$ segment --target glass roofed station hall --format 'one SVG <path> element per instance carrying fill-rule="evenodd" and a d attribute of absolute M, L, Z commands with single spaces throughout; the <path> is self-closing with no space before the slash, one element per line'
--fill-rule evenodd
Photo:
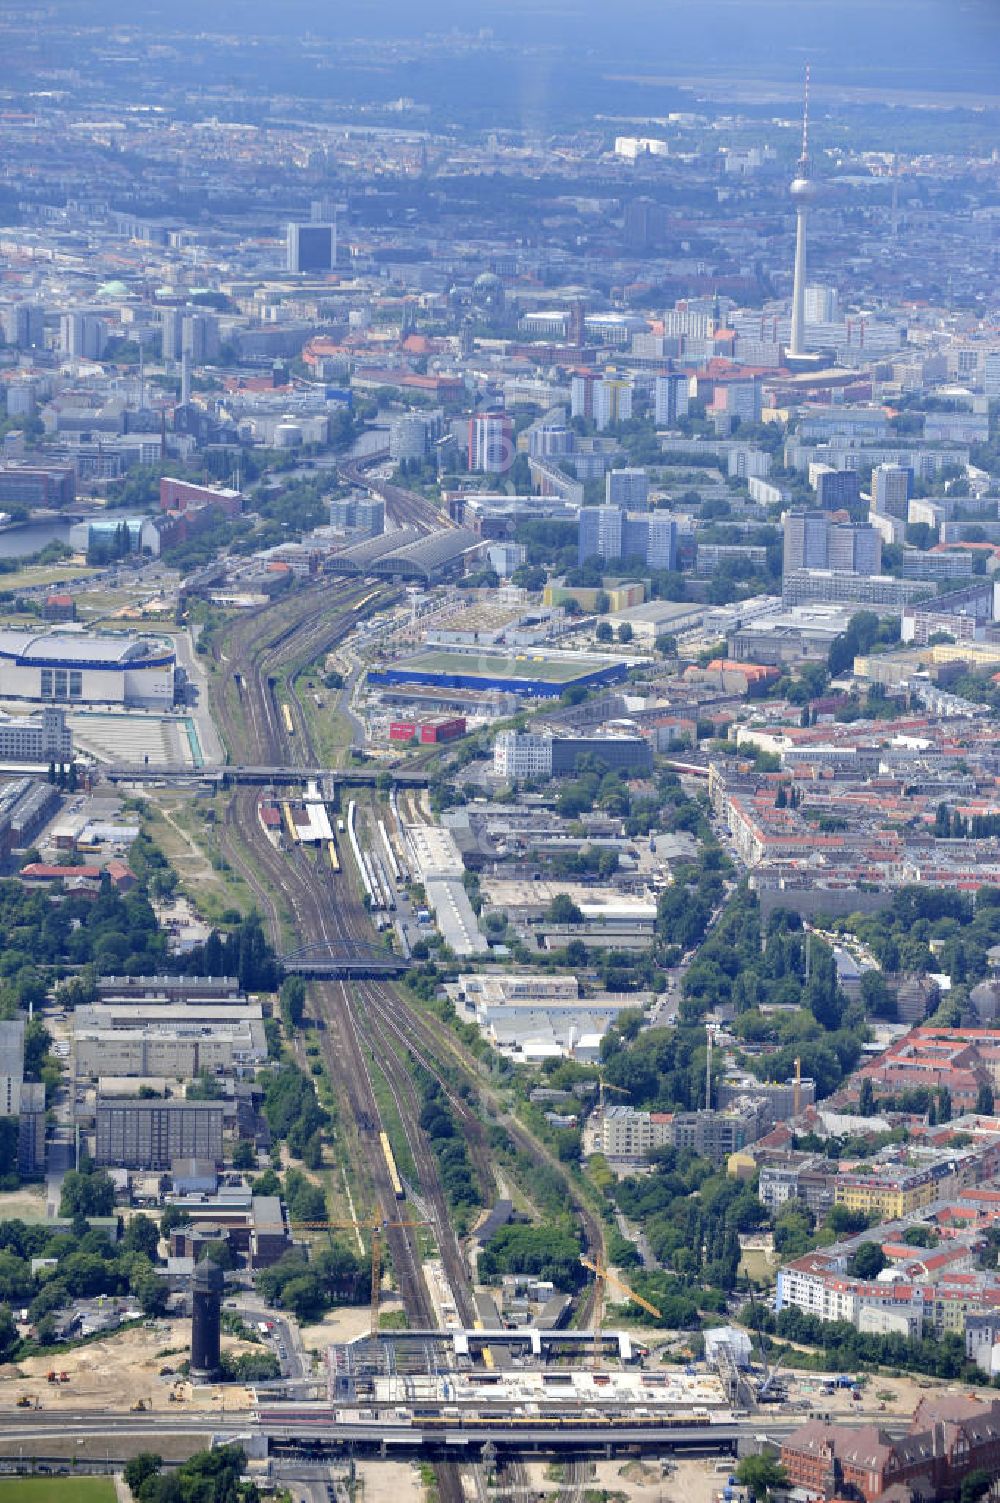
<path fill-rule="evenodd" d="M 90 704 L 170 709 L 174 702 L 176 663 L 174 647 L 164 640 L 131 634 L 95 634 L 80 632 L 36 633 L 0 630 L 0 700 L 22 700 L 54 704 Z"/>

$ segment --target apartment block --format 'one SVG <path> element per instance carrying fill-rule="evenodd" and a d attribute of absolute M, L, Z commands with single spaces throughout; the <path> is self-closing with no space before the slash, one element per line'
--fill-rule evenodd
<path fill-rule="evenodd" d="M 96 1111 L 95 1162 L 101 1165 L 157 1171 L 168 1170 L 176 1160 L 194 1159 L 219 1165 L 223 1158 L 223 1127 L 224 1109 L 221 1102 L 144 1099 L 109 1099 L 98 1097 Z"/>

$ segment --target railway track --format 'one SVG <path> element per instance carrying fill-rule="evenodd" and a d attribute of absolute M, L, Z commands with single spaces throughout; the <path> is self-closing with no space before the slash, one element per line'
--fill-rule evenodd
<path fill-rule="evenodd" d="M 390 1088 L 415 1165 L 422 1195 L 431 1208 L 436 1238 L 444 1270 L 455 1300 L 458 1316 L 465 1328 L 474 1325 L 476 1317 L 472 1288 L 465 1262 L 452 1225 L 449 1208 L 436 1163 L 425 1133 L 419 1128 L 419 1117 L 422 1105 L 412 1074 L 399 1058 L 394 1037 L 385 1026 L 385 1020 L 371 1004 L 368 985 L 361 984 L 365 993 L 359 1025 Z"/>
<path fill-rule="evenodd" d="M 464 1057 L 452 1035 L 446 1048 L 440 1031 L 406 996 L 381 982 L 364 982 L 352 993 L 344 983 L 328 982 L 311 986 L 309 1005 L 333 1088 L 347 1110 L 357 1137 L 355 1168 L 372 1213 L 388 1223 L 400 1219 L 394 1188 L 377 1144 L 382 1121 L 368 1060 L 375 1059 L 391 1092 L 420 1181 L 420 1193 L 430 1209 L 442 1262 L 461 1321 L 471 1326 L 475 1318 L 471 1284 L 432 1151 L 419 1123 L 421 1099 L 407 1060 L 413 1059 L 442 1087 L 453 1109 L 484 1195 L 496 1189 L 496 1176 L 485 1125 L 468 1099 L 454 1088 L 457 1075 L 489 1110 L 497 1106 L 470 1059 Z M 279 674 L 287 684 L 351 627 L 358 600 L 371 590 L 364 583 L 329 591 L 303 591 L 300 598 L 238 625 L 218 659 L 238 693 L 239 716 L 230 694 L 218 695 L 218 713 L 231 744 L 242 723 L 247 744 L 239 752 L 263 765 L 316 764 L 307 718 L 297 696 L 288 692 L 280 703 L 275 692 Z M 235 791 L 222 832 L 223 851 L 241 871 L 261 905 L 276 944 L 282 945 L 282 920 L 275 894 L 281 893 L 299 944 L 372 943 L 371 924 L 345 873 L 335 875 L 298 848 L 284 854 L 275 849 L 257 821 L 257 792 L 246 788 Z M 423 1269 L 418 1229 L 386 1225 L 385 1240 L 407 1317 L 415 1327 L 437 1324 Z M 463 1503 L 462 1477 L 455 1462 L 438 1467 L 440 1503 Z M 603 1252 L 600 1220 L 580 1206 L 584 1235 L 591 1252 Z M 496 1114 L 520 1149 L 534 1156 L 538 1147 L 514 1119 Z M 580 1487 L 573 1483 L 559 1503 L 580 1503 Z M 289 735 L 279 704 L 288 704 L 294 729 Z"/>
<path fill-rule="evenodd" d="M 283 723 L 275 682 L 282 673 L 291 686 L 297 674 L 336 644 L 358 622 L 358 606 L 364 604 L 365 614 L 393 601 L 395 594 L 389 587 L 374 592 L 364 581 L 350 581 L 332 585 L 328 582 L 302 590 L 270 611 L 281 611 L 276 620 L 265 610 L 238 622 L 218 651 L 217 660 L 224 676 L 215 696 L 215 710 L 222 729 L 229 736 L 231 753 L 239 752 L 239 760 L 253 760 L 259 765 L 282 765 L 313 757 L 314 751 L 307 718 L 294 688 L 289 688 L 286 700 L 295 730 L 291 735 Z M 238 737 L 243 743 L 238 748 L 232 744 Z"/>
<path fill-rule="evenodd" d="M 419 494 L 386 481 L 372 480 L 367 471 L 389 459 L 388 450 L 380 450 L 360 460 L 348 461 L 340 466 L 340 476 L 344 482 L 367 490 L 385 501 L 387 514 L 394 523 L 415 526 L 425 533 L 453 526 L 451 519 L 431 502 Z"/>

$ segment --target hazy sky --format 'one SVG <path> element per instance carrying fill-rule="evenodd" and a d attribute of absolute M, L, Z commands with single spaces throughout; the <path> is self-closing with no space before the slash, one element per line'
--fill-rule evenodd
<path fill-rule="evenodd" d="M 792 76 L 808 55 L 821 77 L 892 86 L 1000 91 L 1000 0 L 625 0 L 513 0 L 481 8 L 462 0 L 211 0 L 142 0 L 51 0 L 51 10 L 86 25 L 100 18 L 156 27 L 295 33 L 382 38 L 457 28 L 467 33 L 488 26 L 500 42 L 553 45 L 661 73 L 759 73 L 764 77 Z"/>

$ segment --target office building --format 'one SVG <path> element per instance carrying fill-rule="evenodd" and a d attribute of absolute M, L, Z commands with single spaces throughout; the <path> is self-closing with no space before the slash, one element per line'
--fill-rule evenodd
<path fill-rule="evenodd" d="M 550 733 L 505 731 L 498 734 L 494 743 L 494 774 L 512 781 L 574 775 L 581 757 L 589 757 L 611 769 L 638 776 L 648 773 L 652 765 L 651 745 L 640 736 L 612 735 L 579 737 L 555 736 Z"/>
<path fill-rule="evenodd" d="M 513 419 L 501 412 L 476 413 L 469 421 L 468 434 L 468 466 L 471 471 L 482 473 L 505 473 L 510 467 L 515 455 Z"/>
<path fill-rule="evenodd" d="M 365 495 L 353 495 L 346 497 L 333 499 L 330 504 L 330 525 L 339 530 L 359 532 L 368 537 L 380 536 L 384 532 L 385 512 L 385 500 Z"/>
<path fill-rule="evenodd" d="M 6 402 L 7 414 L 9 418 L 33 416 L 37 409 L 37 383 L 32 380 L 11 380 L 7 386 L 6 393 Z"/>
<path fill-rule="evenodd" d="M 606 561 L 621 559 L 639 559 L 648 567 L 669 570 L 675 567 L 677 527 L 673 517 L 668 512 L 629 513 L 617 506 L 606 505 L 601 507 L 582 507 L 579 516 L 578 560 L 581 564 L 589 559 L 597 558 Z"/>
<path fill-rule="evenodd" d="M 689 393 L 690 381 L 686 375 L 670 375 L 656 376 L 654 393 L 655 411 L 655 421 L 658 426 L 673 426 L 679 418 L 687 415 L 689 406 Z"/>
<path fill-rule="evenodd" d="M 893 464 L 885 464 L 874 467 L 872 475 L 872 506 L 874 511 L 880 514 L 894 517 L 906 522 L 909 498 L 913 488 L 913 472 L 911 468 Z"/>
<path fill-rule="evenodd" d="M 107 340 L 107 331 L 104 321 L 97 316 L 80 312 L 62 314 L 60 321 L 60 346 L 62 353 L 69 357 L 97 361 L 102 357 Z"/>
<path fill-rule="evenodd" d="M 0 714 L 0 763 L 21 762 L 42 766 L 52 763 L 62 765 L 73 761 L 72 737 L 63 711 L 54 707 L 47 707 L 38 713 L 27 716 L 10 716 Z"/>
<path fill-rule="evenodd" d="M 611 425 L 628 421 L 632 416 L 632 383 L 630 378 L 610 377 L 596 381 L 593 386 L 592 403 L 592 416 L 596 427 L 600 432 Z"/>
<path fill-rule="evenodd" d="M 714 395 L 713 406 L 716 411 L 724 413 L 731 419 L 737 419 L 741 422 L 751 424 L 759 422 L 761 411 L 761 382 L 756 378 L 730 380 L 716 385 Z"/>
<path fill-rule="evenodd" d="M 336 227 L 333 223 L 300 223 L 294 222 L 287 225 L 287 271 L 297 274 L 332 271 L 336 265 L 337 244 Z"/>
<path fill-rule="evenodd" d="M 619 771 L 629 776 L 645 776 L 652 769 L 652 752 L 650 743 L 640 736 L 620 734 L 585 736 L 552 736 L 551 741 L 551 771 L 553 777 L 575 775 L 580 758 L 592 759 L 610 770 Z"/>
<path fill-rule="evenodd" d="M 0 1116 L 9 1117 L 18 1115 L 20 1108 L 20 1099 L 24 1069 L 25 1022 L 22 1017 L 11 1020 L 0 1021 Z"/>
<path fill-rule="evenodd" d="M 24 1081 L 25 1019 L 21 1017 L 0 1022 L 0 1117 L 18 1118 L 18 1169 L 23 1175 L 35 1175 L 45 1167 L 45 1086 Z"/>
<path fill-rule="evenodd" d="M 397 462 L 422 460 L 427 453 L 429 445 L 429 427 L 424 417 L 417 414 L 407 414 L 391 420 L 389 431 L 389 448 L 390 458 Z"/>
<path fill-rule="evenodd" d="M 44 307 L 27 303 L 16 303 L 0 309 L 0 327 L 5 343 L 18 348 L 39 348 L 44 346 Z"/>
<path fill-rule="evenodd" d="M 620 507 L 606 505 L 598 507 L 582 507 L 579 514 L 578 562 L 582 563 L 595 557 L 603 560 L 622 558 L 622 532 L 625 513 Z"/>
<path fill-rule="evenodd" d="M 838 509 L 856 504 L 860 497 L 860 485 L 858 473 L 852 469 L 839 470 L 822 463 L 809 464 L 809 481 L 816 494 L 817 504 L 824 509 Z"/>
<path fill-rule="evenodd" d="M 179 362 L 182 354 L 184 319 L 183 311 L 176 308 L 166 308 L 161 311 L 160 318 L 162 349 L 162 356 L 165 361 Z"/>
<path fill-rule="evenodd" d="M 840 315 L 839 298 L 835 288 L 814 284 L 805 288 L 804 299 L 804 320 L 806 324 L 833 324 L 839 321 Z"/>
<path fill-rule="evenodd" d="M 867 575 L 852 571 L 827 569 L 800 569 L 784 572 L 782 580 L 782 603 L 787 606 L 800 606 L 815 603 L 844 604 L 853 603 L 870 608 L 882 606 L 899 609 L 926 594 L 928 588 L 925 582 L 879 574 Z"/>
<path fill-rule="evenodd" d="M 649 476 L 644 468 L 625 468 L 608 471 L 605 477 L 605 500 L 608 505 L 617 505 L 626 509 L 644 509 L 648 503 L 649 485 Z"/>
<path fill-rule="evenodd" d="M 78 1080 L 114 1075 L 190 1080 L 203 1073 L 216 1074 L 251 1070 L 268 1056 L 260 1004 L 236 998 L 169 1001 L 158 998 L 141 1001 L 130 997 L 78 1007 L 74 1016 L 75 1069 Z"/>
<path fill-rule="evenodd" d="M 953 581 L 971 579 L 973 572 L 973 551 L 954 548 L 938 551 L 923 552 L 915 548 L 905 547 L 900 565 L 900 573 L 904 578 L 938 581 L 944 580 Z"/>
<path fill-rule="evenodd" d="M 493 568 L 501 579 L 507 578 L 526 562 L 527 551 L 525 546 L 517 543 L 500 541 L 491 544 L 485 552 L 491 568 Z"/>
<path fill-rule="evenodd" d="M 828 561 L 828 542 L 829 520 L 823 512 L 794 510 L 785 513 L 783 519 L 783 573 L 795 570 L 825 568 Z"/>
<path fill-rule="evenodd" d="M 223 1158 L 223 1128 L 224 1108 L 221 1101 L 197 1101 L 154 1099 L 123 1099 L 98 1097 L 96 1109 L 95 1162 L 100 1165 L 158 1171 L 168 1170 L 176 1159 L 197 1159 L 219 1166 Z"/>
<path fill-rule="evenodd" d="M 6 507 L 12 505 L 59 507 L 72 504 L 76 498 L 76 473 L 71 466 L 52 466 L 40 467 L 19 465 L 0 468 L 0 506 Z"/>
<path fill-rule="evenodd" d="M 983 387 L 985 394 L 990 401 L 1000 400 L 1000 350 L 987 352 L 983 358 Z"/>
<path fill-rule="evenodd" d="M 661 245 L 665 235 L 668 219 L 667 209 L 649 197 L 644 196 L 631 200 L 625 207 L 623 219 L 623 234 L 626 247 L 631 251 L 645 251 Z"/>
<path fill-rule="evenodd" d="M 193 365 L 203 364 L 217 358 L 220 346 L 218 319 L 210 314 L 189 314 L 183 318 L 181 341 L 181 358 L 187 357 Z"/>
<path fill-rule="evenodd" d="M 513 781 L 547 778 L 552 775 L 552 737 L 545 735 L 509 730 L 499 733 L 494 742 L 494 775 Z"/>
<path fill-rule="evenodd" d="M 876 575 L 880 572 L 882 540 L 880 533 L 873 527 L 867 525 L 833 524 L 828 529 L 828 566 L 831 570 L 852 571 L 862 575 Z"/>

